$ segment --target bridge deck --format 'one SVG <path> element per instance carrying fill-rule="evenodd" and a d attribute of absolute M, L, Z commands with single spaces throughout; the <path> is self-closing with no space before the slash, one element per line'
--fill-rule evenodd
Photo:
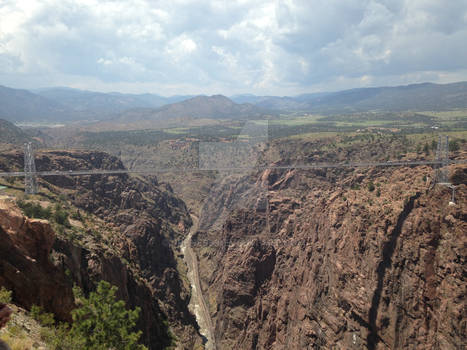
<path fill-rule="evenodd" d="M 139 170 L 123 169 L 107 170 L 101 169 L 75 170 L 37 171 L 33 173 L 27 172 L 0 172 L 0 177 L 23 177 L 27 175 L 31 176 L 72 176 L 95 175 L 112 175 L 125 174 L 129 173 L 147 175 L 168 172 L 188 172 L 211 171 L 250 171 L 272 169 L 305 169 L 336 168 L 370 167 L 403 166 L 438 165 L 445 165 L 445 161 L 399 161 L 377 162 L 361 162 L 339 163 L 326 163 L 304 164 L 277 166 L 236 167 L 191 168 L 187 167 L 173 168 L 159 168 Z M 460 164 L 467 163 L 467 160 L 458 160 L 454 161 L 449 161 L 449 164 Z"/>

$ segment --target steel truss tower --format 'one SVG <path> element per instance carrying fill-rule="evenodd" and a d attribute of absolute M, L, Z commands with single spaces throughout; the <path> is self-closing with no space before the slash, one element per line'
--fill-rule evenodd
<path fill-rule="evenodd" d="M 444 185 L 450 185 L 449 178 L 449 167 L 448 169 L 449 161 L 448 155 L 449 149 L 449 140 L 448 136 L 441 136 L 440 134 L 437 147 L 436 156 L 436 160 L 441 162 L 436 170 L 435 177 L 436 175 L 436 183 Z"/>
<path fill-rule="evenodd" d="M 24 144 L 24 161 L 25 183 L 25 194 L 35 194 L 37 191 L 37 180 L 35 163 L 34 156 L 34 152 L 33 147 L 31 142 Z"/>

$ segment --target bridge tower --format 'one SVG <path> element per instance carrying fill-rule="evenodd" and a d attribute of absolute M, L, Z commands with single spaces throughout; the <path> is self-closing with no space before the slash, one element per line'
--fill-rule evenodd
<path fill-rule="evenodd" d="M 449 161 L 448 153 L 449 151 L 449 140 L 448 136 L 441 136 L 440 134 L 439 139 L 437 146 L 436 156 L 436 160 L 440 162 L 436 169 L 435 174 L 435 179 L 437 184 L 449 186 L 452 184 L 449 181 L 449 167 L 448 169 Z"/>
<path fill-rule="evenodd" d="M 31 142 L 29 142 L 24 144 L 24 161 L 25 183 L 25 194 L 35 194 L 37 191 L 37 180 L 35 163 L 33 146 Z"/>
<path fill-rule="evenodd" d="M 440 135 L 437 147 L 436 160 L 440 162 L 437 166 L 435 173 L 435 180 L 437 184 L 442 185 L 449 187 L 452 191 L 452 196 L 449 205 L 455 205 L 455 186 L 449 182 L 449 167 L 448 169 L 449 162 L 448 151 L 449 153 L 449 140 L 448 136 L 444 136 L 444 137 Z"/>

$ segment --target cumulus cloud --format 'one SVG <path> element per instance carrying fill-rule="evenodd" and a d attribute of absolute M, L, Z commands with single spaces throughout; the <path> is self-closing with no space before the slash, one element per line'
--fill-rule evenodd
<path fill-rule="evenodd" d="M 128 0 L 124 1 L 100 0 L 3 0 L 0 7 L 0 84 L 30 88 L 42 86 L 63 85 L 106 91 L 153 92 L 167 95 L 177 93 L 225 93 L 251 92 L 259 94 L 293 94 L 309 91 L 342 89 L 361 86 L 401 84 L 424 81 L 442 82 L 467 79 L 467 46 L 462 44 L 467 36 L 467 0 L 453 0 L 446 2 L 435 0 L 230 0 L 171 0 Z"/>

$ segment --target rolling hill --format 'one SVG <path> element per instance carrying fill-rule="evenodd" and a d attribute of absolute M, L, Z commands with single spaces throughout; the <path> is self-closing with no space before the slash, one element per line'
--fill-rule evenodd
<path fill-rule="evenodd" d="M 33 122 L 59 120 L 69 120 L 72 116 L 69 112 L 68 108 L 42 96 L 30 92 L 26 90 L 12 89 L 4 86 L 0 86 L 0 118 L 14 122 L 16 121 Z"/>
<path fill-rule="evenodd" d="M 164 97 L 154 94 L 125 94 L 116 92 L 106 93 L 97 92 L 62 87 L 46 88 L 32 91 L 39 95 L 55 102 L 83 115 L 93 116 L 97 119 L 104 119 L 110 115 L 118 114 L 126 110 L 138 108 L 158 108 L 164 105 L 181 101 L 193 96 L 182 96 Z"/>
<path fill-rule="evenodd" d="M 13 122 L 58 122 L 91 121 L 105 120 L 125 111 L 140 108 L 155 109 L 167 104 L 179 102 L 193 96 L 181 96 L 164 97 L 153 94 L 141 94 L 103 93 L 67 88 L 45 88 L 31 91 L 0 86 L 0 118 Z"/>
<path fill-rule="evenodd" d="M 302 111 L 318 113 L 337 113 L 360 112 L 377 110 L 382 111 L 396 111 L 447 110 L 459 108 L 467 108 L 467 81 L 449 84 L 436 84 L 428 83 L 391 87 L 362 88 L 324 93 L 305 94 L 293 97 L 258 96 L 252 95 L 240 95 L 232 97 L 236 102 L 247 101 L 259 107 L 284 111 Z"/>
<path fill-rule="evenodd" d="M 0 119 L 0 139 L 2 143 L 7 143 L 16 144 L 23 143 L 30 140 L 27 134 L 26 134 L 19 128 L 12 123 L 2 119 Z"/>
<path fill-rule="evenodd" d="M 32 130 L 30 132 L 23 130 L 12 123 L 6 120 L 0 119 L 0 144 L 8 144 L 12 145 L 21 146 L 26 142 L 32 142 L 37 145 L 42 143 L 44 138 L 47 136 L 38 130 Z"/>
<path fill-rule="evenodd" d="M 221 95 L 215 95 L 213 96 L 198 96 L 179 102 L 166 105 L 157 109 L 148 109 L 130 110 L 119 115 L 115 120 L 122 122 L 127 121 L 129 122 L 138 120 L 145 121 L 163 121 L 173 119 L 199 119 L 203 118 L 214 119 L 242 119 L 254 117 L 258 117 L 264 115 L 266 111 L 258 107 L 248 103 L 238 104 L 226 97 Z"/>
<path fill-rule="evenodd" d="M 361 111 L 377 110 L 390 111 L 423 110 L 442 110 L 460 108 L 467 108 L 467 82 L 460 82 L 451 84 L 434 84 L 428 83 L 394 87 L 388 87 L 357 89 L 348 90 L 321 96 L 313 96 L 305 100 L 309 105 L 310 110 L 318 112 Z"/>

